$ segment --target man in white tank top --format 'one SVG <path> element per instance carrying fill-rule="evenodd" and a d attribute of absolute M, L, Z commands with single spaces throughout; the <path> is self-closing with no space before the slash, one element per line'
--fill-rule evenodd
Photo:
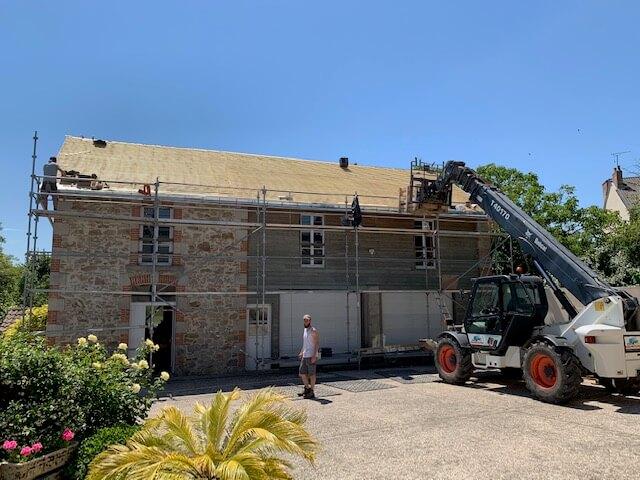
<path fill-rule="evenodd" d="M 304 384 L 304 392 L 299 395 L 310 399 L 315 398 L 314 389 L 316 381 L 316 368 L 319 346 L 319 336 L 318 332 L 311 324 L 311 316 L 307 314 L 303 318 L 304 327 L 302 348 L 299 354 L 301 361 L 299 369 L 299 374 Z"/>

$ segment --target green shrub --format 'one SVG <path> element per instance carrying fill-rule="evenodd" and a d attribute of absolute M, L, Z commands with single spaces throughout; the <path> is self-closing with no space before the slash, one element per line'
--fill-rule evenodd
<path fill-rule="evenodd" d="M 124 445 L 132 435 L 142 428 L 140 425 L 116 425 L 116 426 L 99 429 L 96 433 L 82 441 L 77 452 L 73 463 L 71 463 L 67 470 L 67 474 L 69 478 L 80 480 L 84 479 L 88 471 L 89 464 L 97 455 L 105 450 L 111 445 L 116 444 L 120 444 Z"/>
<path fill-rule="evenodd" d="M 47 346 L 45 339 L 25 332 L 18 332 L 10 338 L 0 338 L 0 444 L 6 440 L 18 442 L 18 446 L 27 446 L 39 441 L 43 447 L 40 455 L 56 449 L 62 445 L 61 434 L 67 428 L 75 433 L 76 441 L 91 435 L 101 428 L 119 424 L 133 425 L 140 419 L 145 418 L 158 390 L 163 386 L 165 380 L 153 377 L 152 370 L 144 359 L 155 346 L 146 342 L 137 351 L 135 362 L 131 362 L 124 353 L 120 352 L 110 355 L 94 336 L 80 339 L 77 345 L 64 348 Z M 6 451 L 0 449 L 0 460 L 10 457 Z M 20 460 L 30 460 L 32 455 Z"/>

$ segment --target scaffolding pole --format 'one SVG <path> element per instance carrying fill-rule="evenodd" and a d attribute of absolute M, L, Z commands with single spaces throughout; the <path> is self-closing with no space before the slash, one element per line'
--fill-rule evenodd
<path fill-rule="evenodd" d="M 26 273 L 23 287 L 22 310 L 24 319 L 26 316 L 27 304 L 30 304 L 29 312 L 31 316 L 32 312 L 33 296 L 32 287 L 33 265 L 34 261 L 31 257 L 32 246 L 31 242 L 32 234 L 32 224 L 34 224 L 33 243 L 33 250 L 36 251 L 37 233 L 37 224 L 38 216 L 33 214 L 34 190 L 34 186 L 39 187 L 39 183 L 36 178 L 35 171 L 35 167 L 37 156 L 37 139 L 38 141 L 37 131 L 34 131 L 33 141 L 32 164 L 30 181 L 29 202 L 27 241 L 27 249 L 25 255 L 25 261 Z M 38 200 L 36 195 L 36 206 Z"/>

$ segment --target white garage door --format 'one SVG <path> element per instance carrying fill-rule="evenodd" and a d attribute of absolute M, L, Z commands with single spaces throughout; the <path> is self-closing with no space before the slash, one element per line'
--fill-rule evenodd
<path fill-rule="evenodd" d="M 349 313 L 347 322 L 347 292 L 296 292 L 280 294 L 280 356 L 285 357 L 296 357 L 301 347 L 303 331 L 302 317 L 309 313 L 312 317 L 312 324 L 319 330 L 321 347 L 332 348 L 334 354 L 346 353 L 360 347 L 360 322 L 357 312 L 356 297 L 354 293 L 349 294 Z"/>
<path fill-rule="evenodd" d="M 404 293 L 382 293 L 382 308 L 383 330 L 386 345 L 399 344 L 416 344 L 419 338 L 434 338 L 443 330 L 441 313 L 438 305 L 436 292 L 426 294 L 422 292 L 408 292 Z M 451 298 L 445 294 L 441 294 L 442 302 L 451 313 Z"/>

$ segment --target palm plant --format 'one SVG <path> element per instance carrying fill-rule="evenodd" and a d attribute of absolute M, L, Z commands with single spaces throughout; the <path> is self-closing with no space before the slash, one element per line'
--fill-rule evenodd
<path fill-rule="evenodd" d="M 174 407 L 165 408 L 158 417 L 148 420 L 140 431 L 129 440 L 126 445 L 114 445 L 96 457 L 91 464 L 87 479 L 92 480 L 128 479 L 132 480 L 165 479 L 171 480 L 186 479 L 249 480 L 292 479 L 290 463 L 278 457 L 279 453 L 302 457 L 310 463 L 314 463 L 318 442 L 305 430 L 306 412 L 292 408 L 287 398 L 270 388 L 261 391 L 251 397 L 231 415 L 231 404 L 240 398 L 240 390 L 236 389 L 230 393 L 217 392 L 208 408 L 196 403 L 193 416 L 188 417 L 180 410 Z"/>

